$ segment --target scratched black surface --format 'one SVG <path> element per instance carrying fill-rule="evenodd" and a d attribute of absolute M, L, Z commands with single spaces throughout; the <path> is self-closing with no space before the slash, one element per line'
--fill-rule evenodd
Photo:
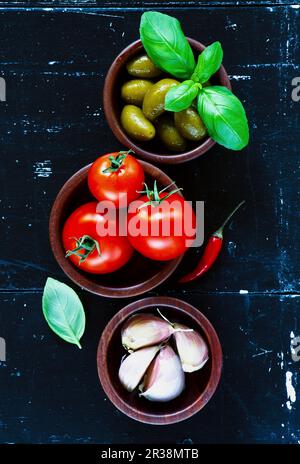
<path fill-rule="evenodd" d="M 47 227 L 50 207 L 60 187 L 73 172 L 104 152 L 120 148 L 104 120 L 101 94 L 105 73 L 115 55 L 137 37 L 141 2 L 74 2 L 0 2 L 0 73 L 7 81 L 7 102 L 0 102 L 1 184 L 0 335 L 7 341 L 7 363 L 0 363 L 0 442 L 69 443 L 229 443 L 296 443 L 300 441 L 299 407 L 292 394 L 300 395 L 297 383 L 298 365 L 290 359 L 290 335 L 299 335 L 298 311 L 299 301 L 299 104 L 291 100 L 291 79 L 299 74 L 300 47 L 299 42 L 300 10 L 294 2 L 238 2 L 216 2 L 207 6 L 205 2 L 183 2 L 180 8 L 169 2 L 165 11 L 180 18 L 186 34 L 206 43 L 216 40 L 222 41 L 225 55 L 224 63 L 231 77 L 234 90 L 244 102 L 251 122 L 251 143 L 244 152 L 236 153 L 217 147 L 198 160 L 178 167 L 165 167 L 166 171 L 183 186 L 188 198 L 205 200 L 205 230 L 207 236 L 214 230 L 233 205 L 246 198 L 247 208 L 241 212 L 226 233 L 226 246 L 216 267 L 200 281 L 181 290 L 171 280 L 150 295 L 170 295 L 185 299 L 203 311 L 215 326 L 221 339 L 224 353 L 224 374 L 217 394 L 201 413 L 184 423 L 163 428 L 138 424 L 119 413 L 105 397 L 98 382 L 95 361 L 98 339 L 106 323 L 128 300 L 115 301 L 101 298 L 79 291 L 86 308 L 88 321 L 82 351 L 63 343 L 48 330 L 41 313 L 41 295 L 45 279 L 49 275 L 69 283 L 56 264 L 49 248 Z M 192 251 L 183 266 L 189 267 L 198 255 Z M 292 373 L 292 388 L 286 386 L 286 371 Z M 157 9 L 158 2 L 143 2 Z"/>

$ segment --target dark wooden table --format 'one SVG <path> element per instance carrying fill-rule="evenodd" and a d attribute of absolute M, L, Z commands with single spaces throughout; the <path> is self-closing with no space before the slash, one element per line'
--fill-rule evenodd
<path fill-rule="evenodd" d="M 232 207 L 243 198 L 248 204 L 226 232 L 226 244 L 217 266 L 197 283 L 181 290 L 172 280 L 148 295 L 169 295 L 181 298 L 195 305 L 210 319 L 220 336 L 224 353 L 224 369 L 221 383 L 215 396 L 203 411 L 184 423 L 166 427 L 146 426 L 129 419 L 115 409 L 101 390 L 96 371 L 96 349 L 101 332 L 111 317 L 130 300 L 111 300 L 97 297 L 77 289 L 87 311 L 87 326 L 82 351 L 61 341 L 48 328 L 41 312 L 41 297 L 46 277 L 50 276 L 71 284 L 58 267 L 49 248 L 47 227 L 50 208 L 59 189 L 70 175 L 102 153 L 121 148 L 107 126 L 103 113 L 101 92 L 106 71 L 118 52 L 137 37 L 140 17 L 145 6 L 159 10 L 160 2 L 65 1 L 0 2 L 0 75 L 6 79 L 8 101 L 0 102 L 1 210 L 0 336 L 7 340 L 7 361 L 0 363 L 0 442 L 73 443 L 300 443 L 299 386 L 299 363 L 292 361 L 290 347 L 291 337 L 300 335 L 299 314 L 299 199 L 300 104 L 291 100 L 291 80 L 300 74 L 300 6 L 286 1 L 164 2 L 164 11 L 179 18 L 187 34 L 205 43 L 220 40 L 225 51 L 224 63 L 231 77 L 234 90 L 245 103 L 251 126 L 251 143 L 244 152 L 236 153 L 217 146 L 204 156 L 193 162 L 164 169 L 180 184 L 191 199 L 205 200 L 206 237 L 212 232 Z M 189 256 L 189 266 L 198 258 L 194 251 Z"/>

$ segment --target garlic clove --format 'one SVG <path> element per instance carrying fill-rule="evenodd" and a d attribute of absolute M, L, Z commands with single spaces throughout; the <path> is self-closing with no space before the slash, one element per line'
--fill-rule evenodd
<path fill-rule="evenodd" d="M 147 372 L 143 384 L 139 387 L 142 391 L 140 396 L 144 397 L 150 401 L 163 402 L 169 401 L 179 396 L 185 387 L 185 378 L 179 357 L 170 346 L 166 345 L 160 351 L 156 357 L 152 362 Z"/>
<path fill-rule="evenodd" d="M 149 347 L 143 348 L 130 354 L 122 360 L 119 370 L 119 379 L 124 388 L 130 392 L 132 392 L 138 385 L 145 373 L 150 364 L 159 350 L 161 346 L 153 346 Z"/>
<path fill-rule="evenodd" d="M 198 370 L 202 368 L 205 364 L 209 358 L 208 348 L 206 343 L 199 333 L 195 331 L 188 331 L 188 327 L 177 323 L 173 325 L 175 330 L 174 336 L 178 353 L 182 364 L 183 372 L 193 372 Z"/>
<path fill-rule="evenodd" d="M 137 314 L 130 317 L 123 327 L 121 336 L 122 338 L 122 343 L 125 349 L 129 351 L 133 351 L 143 347 L 149 346 L 160 343 L 168 339 L 174 330 L 171 324 L 157 316 L 150 314 L 140 313 L 142 314 Z"/>

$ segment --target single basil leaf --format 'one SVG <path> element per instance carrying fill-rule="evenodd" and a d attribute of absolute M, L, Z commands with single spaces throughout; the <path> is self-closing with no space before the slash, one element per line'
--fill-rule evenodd
<path fill-rule="evenodd" d="M 201 54 L 199 55 L 198 60 L 196 67 L 194 71 L 194 75 L 196 76 L 196 81 L 203 83 L 207 81 L 220 67 L 222 62 L 223 56 L 223 51 L 220 42 L 214 42 L 214 43 L 205 48 Z"/>
<path fill-rule="evenodd" d="M 42 302 L 43 312 L 45 319 L 52 330 L 59 336 L 67 342 L 75 344 L 81 349 L 81 346 L 79 341 L 83 334 L 85 329 L 85 313 L 81 302 L 75 291 L 65 284 L 58 281 L 52 278 L 48 278 L 44 290 Z"/>
<path fill-rule="evenodd" d="M 187 80 L 176 86 L 171 88 L 166 95 L 165 100 L 165 109 L 168 111 L 178 112 L 186 109 L 191 106 L 192 102 L 196 97 L 198 93 L 199 86 L 195 82 L 191 80 Z"/>
<path fill-rule="evenodd" d="M 184 79 L 190 77 L 194 70 L 196 64 L 192 50 L 181 28 L 180 23 L 176 18 L 157 12 L 150 11 L 143 14 L 141 18 L 140 29 L 140 36 L 144 47 L 148 55 L 158 67 L 176 77 Z"/>
<path fill-rule="evenodd" d="M 209 134 L 215 141 L 229 149 L 235 150 L 239 150 L 245 147 L 249 141 L 249 130 L 248 123 L 244 108 L 239 99 L 230 91 L 226 88 L 221 86 L 211 86 L 203 88 L 199 93 L 197 104 L 198 111 L 207 129 Z"/>

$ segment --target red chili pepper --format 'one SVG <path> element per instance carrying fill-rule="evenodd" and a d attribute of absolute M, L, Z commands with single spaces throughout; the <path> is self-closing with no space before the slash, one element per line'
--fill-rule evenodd
<path fill-rule="evenodd" d="M 180 279 L 178 283 L 184 283 L 191 282 L 205 273 L 210 269 L 216 260 L 221 250 L 223 241 L 223 230 L 225 226 L 229 221 L 235 213 L 245 202 L 244 200 L 237 206 L 227 218 L 218 230 L 211 235 L 213 236 L 210 237 L 203 254 L 198 264 L 195 269 Z"/>

